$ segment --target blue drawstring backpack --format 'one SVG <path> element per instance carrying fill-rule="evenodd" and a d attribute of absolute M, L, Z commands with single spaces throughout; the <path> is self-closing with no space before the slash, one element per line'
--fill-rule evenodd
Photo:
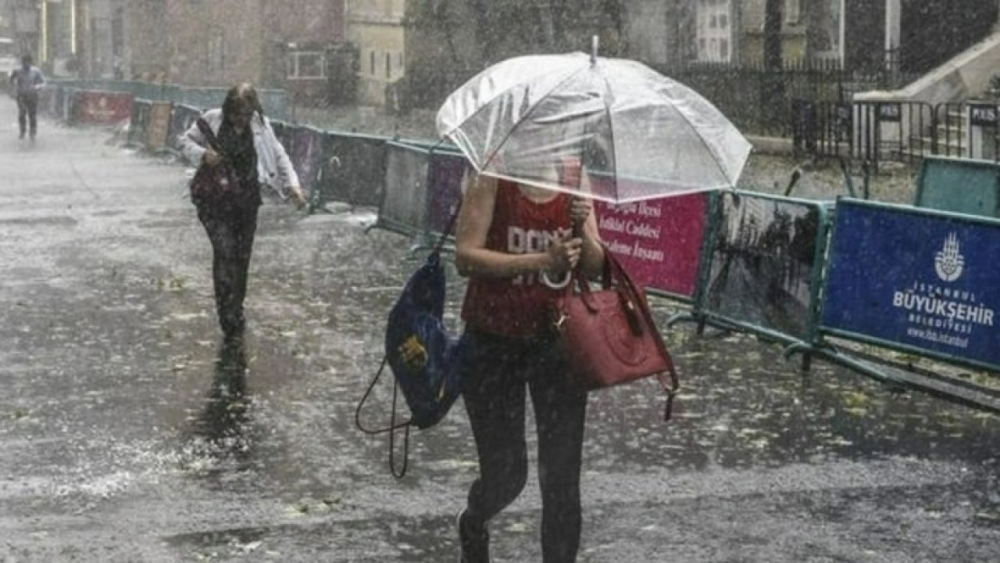
<path fill-rule="evenodd" d="M 445 273 L 440 258 L 440 247 L 451 226 L 421 267 L 412 274 L 388 316 L 385 338 L 385 355 L 378 371 L 358 404 L 356 411 L 356 426 L 367 434 L 390 433 L 390 467 L 395 477 L 400 478 L 406 473 L 409 432 L 410 426 L 424 429 L 434 426 L 445 416 L 461 391 L 461 364 L 468 347 L 467 340 L 451 337 L 442 321 L 446 289 Z M 390 426 L 376 429 L 365 427 L 361 422 L 361 410 L 388 362 L 395 380 Z M 404 430 L 404 457 L 402 468 L 397 472 L 394 462 L 394 447 L 395 431 Z M 396 422 L 397 395 L 400 388 L 410 411 L 410 418 L 402 422 Z"/>
<path fill-rule="evenodd" d="M 389 314 L 385 340 L 386 358 L 411 412 L 411 424 L 421 429 L 429 428 L 442 419 L 460 393 L 459 374 L 456 366 L 461 346 L 459 340 L 450 337 L 442 321 L 445 293 L 445 277 L 439 254 L 435 251 L 420 268 L 410 277 L 399 299 Z"/>

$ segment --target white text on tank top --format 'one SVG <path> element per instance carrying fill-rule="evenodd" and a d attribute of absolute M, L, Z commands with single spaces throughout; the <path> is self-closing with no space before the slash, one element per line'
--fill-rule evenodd
<path fill-rule="evenodd" d="M 511 254 L 521 254 L 544 253 L 553 242 L 568 238 L 571 234 L 571 228 L 558 228 L 553 231 L 526 229 L 515 226 L 509 226 L 507 237 L 507 252 Z M 529 286 L 538 282 L 539 274 L 535 273 L 517 275 L 512 280 L 512 285 L 519 286 Z"/>

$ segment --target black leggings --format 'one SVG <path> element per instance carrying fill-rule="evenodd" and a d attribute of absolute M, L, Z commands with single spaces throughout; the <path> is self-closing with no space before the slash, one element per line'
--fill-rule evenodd
<path fill-rule="evenodd" d="M 198 216 L 205 229 L 213 249 L 213 280 L 217 312 L 221 328 L 227 335 L 242 330 L 244 322 L 243 304 L 246 294 L 248 273 L 257 222 L 258 202 L 233 198 L 198 205 Z"/>
<path fill-rule="evenodd" d="M 18 114 L 18 119 L 20 134 L 23 137 L 26 131 L 30 126 L 30 136 L 34 138 L 37 131 L 37 120 L 38 94 L 33 92 L 28 93 L 22 93 L 17 95 Z"/>
<path fill-rule="evenodd" d="M 518 497 L 527 479 L 527 462 L 525 417 L 526 389 L 530 391 L 535 416 L 538 441 L 538 470 L 542 501 L 542 550 L 544 563 L 569 563 L 575 561 L 580 542 L 581 524 L 580 475 L 587 394 L 575 388 L 567 380 L 565 362 L 549 338 L 513 339 L 471 331 L 465 336 L 472 339 L 463 385 L 463 396 L 478 451 L 480 475 L 469 490 L 467 516 L 474 523 L 483 525 Z"/>

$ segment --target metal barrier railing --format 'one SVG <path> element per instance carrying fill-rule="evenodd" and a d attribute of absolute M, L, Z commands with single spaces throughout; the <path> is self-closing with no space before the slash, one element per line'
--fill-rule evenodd
<path fill-rule="evenodd" d="M 814 356 L 835 361 L 865 374 L 1000 412 L 1000 393 L 981 392 L 974 399 L 938 381 L 890 378 L 832 346 L 829 337 L 917 354 L 932 359 L 988 370 L 1000 369 L 1000 348 L 995 341 L 994 312 L 1000 308 L 1000 251 L 1000 220 L 842 198 L 836 204 L 737 190 L 708 192 L 645 202 L 643 213 L 637 207 L 596 205 L 602 236 L 652 294 L 690 304 L 690 312 L 670 319 L 668 325 L 684 320 L 699 322 L 699 333 L 707 324 L 751 333 L 786 344 L 786 356 L 801 353 L 805 370 Z M 444 229 L 461 196 L 461 182 L 470 165 L 448 144 L 324 131 L 274 120 L 274 127 L 313 197 L 313 211 L 329 200 L 379 209 L 375 226 L 412 238 L 416 250 Z M 925 161 L 918 192 L 918 205 L 947 206 L 955 203 L 940 197 L 942 187 L 973 183 L 980 187 L 965 198 L 995 198 L 972 210 L 986 216 L 999 210 L 996 164 L 939 159 Z M 158 102 L 133 99 L 128 141 L 142 146 L 168 146 L 201 113 L 194 107 Z M 923 120 L 906 114 L 923 114 L 929 105 L 888 107 L 875 104 L 870 118 L 894 128 L 923 127 Z M 73 116 L 77 90 L 50 97 L 49 108 Z M 927 309 L 918 317 L 892 315 L 914 307 Z M 647 217 L 657 217 L 640 228 L 626 227 Z M 865 146 L 884 146 L 877 136 Z M 899 280 L 911 274 L 911 286 Z"/>
<path fill-rule="evenodd" d="M 205 109 L 221 106 L 228 88 L 224 87 L 200 87 L 171 84 L 134 81 L 91 79 L 78 80 L 60 79 L 52 79 L 47 84 L 48 89 L 69 89 L 81 91 L 126 93 L 131 94 L 133 98 L 151 101 L 170 102 Z M 275 119 L 286 119 L 288 114 L 288 93 L 284 89 L 257 89 L 257 92 L 265 113 Z"/>
<path fill-rule="evenodd" d="M 828 203 L 741 191 L 721 193 L 714 210 L 703 260 L 706 265 L 691 312 L 671 319 L 670 324 L 685 320 L 699 322 L 699 333 L 706 324 L 741 330 L 786 343 L 810 342 L 814 337 L 828 221 Z"/>
<path fill-rule="evenodd" d="M 871 163 L 876 170 L 880 161 L 916 162 L 927 156 L 944 156 L 990 160 L 1000 160 L 1000 103 L 984 101 L 938 103 L 933 106 L 924 102 L 895 100 L 843 102 L 797 99 L 792 102 L 791 125 L 793 146 L 797 154 L 821 157 L 853 158 Z"/>

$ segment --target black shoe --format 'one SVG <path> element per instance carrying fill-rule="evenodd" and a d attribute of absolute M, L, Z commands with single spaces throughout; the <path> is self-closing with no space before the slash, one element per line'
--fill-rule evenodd
<path fill-rule="evenodd" d="M 489 550 L 489 535 L 488 530 L 484 527 L 477 529 L 475 525 L 471 524 L 465 516 L 467 512 L 464 510 L 457 515 L 457 525 L 459 533 L 460 545 L 460 556 L 459 563 L 490 563 Z"/>

